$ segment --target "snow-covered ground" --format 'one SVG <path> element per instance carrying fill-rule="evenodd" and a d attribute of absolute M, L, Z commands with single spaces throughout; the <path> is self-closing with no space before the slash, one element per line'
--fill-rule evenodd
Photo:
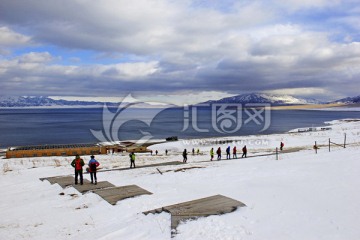
<path fill-rule="evenodd" d="M 348 111 L 352 111 L 356 112 L 360 111 L 360 107 L 352 107 L 346 106 L 344 107 L 337 107 L 325 108 L 313 109 L 309 109 L 309 110 L 326 111 L 343 111 L 347 112 Z"/>
<path fill-rule="evenodd" d="M 0 239 L 157 239 L 170 239 L 170 214 L 166 213 L 145 215 L 141 212 L 165 206 L 219 194 L 241 201 L 247 206 L 228 214 L 197 219 L 180 224 L 174 239 L 275 239 L 279 240 L 286 239 L 313 240 L 324 239 L 355 240 L 360 239 L 360 230 L 358 223 L 360 212 L 360 121 L 356 120 L 331 121 L 332 130 L 315 132 L 295 133 L 215 139 L 196 139 L 187 141 L 169 142 L 150 147 L 159 151 L 159 155 L 138 154 L 136 165 L 182 160 L 181 153 L 185 147 L 188 151 L 199 148 L 202 154 L 189 157 L 186 167 L 196 166 L 201 167 L 182 171 L 173 171 L 185 166 L 163 166 L 158 168 L 164 173 L 160 175 L 156 168 L 145 168 L 126 171 L 110 171 L 98 173 L 98 181 L 106 180 L 117 186 L 135 184 L 153 193 L 120 201 L 114 207 L 94 193 L 81 194 L 71 187 L 63 189 L 57 184 L 51 185 L 48 181 L 41 182 L 39 178 L 44 177 L 73 174 L 73 169 L 69 164 L 72 158 L 68 157 L 58 157 L 11 159 L 0 159 L 1 172 L 0 177 L 1 188 L 0 213 Z M 224 151 L 226 146 L 236 144 L 239 151 L 246 143 L 249 156 L 272 152 L 279 144 L 281 140 L 285 143 L 285 150 L 292 149 L 301 151 L 281 154 L 277 162 L 274 155 L 268 156 L 224 161 L 202 162 L 210 159 L 208 153 L 211 147 L 221 147 Z M 96 156 L 104 169 L 109 169 L 129 166 L 127 154 Z M 332 146 L 330 153 L 327 147 L 328 140 L 341 144 L 344 140 L 344 132 L 349 145 L 345 148 Z M 312 148 L 315 140 L 320 147 L 317 155 Z M 164 150 L 169 149 L 169 155 L 165 157 Z M 220 141 L 230 141 L 220 146 Z M 83 156 L 88 161 L 89 156 Z"/>

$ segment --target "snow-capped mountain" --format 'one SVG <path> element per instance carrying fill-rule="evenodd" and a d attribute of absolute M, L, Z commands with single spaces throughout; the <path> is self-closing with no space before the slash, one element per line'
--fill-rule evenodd
<path fill-rule="evenodd" d="M 274 105 L 285 105 L 306 104 L 319 104 L 323 102 L 313 99 L 298 98 L 288 95 L 278 95 L 262 93 L 251 93 L 249 94 L 243 94 L 231 97 L 224 98 L 219 100 L 212 100 L 205 102 L 208 103 L 239 103 L 243 104 L 252 103 L 268 103 Z"/>
<path fill-rule="evenodd" d="M 101 102 L 81 101 L 55 100 L 51 98 L 47 97 L 34 97 L 30 96 L 14 97 L 8 97 L 0 96 L 0 107 L 51 107 L 72 106 L 88 106 L 101 105 L 101 106 L 105 103 Z M 110 105 L 115 105 L 115 103 L 107 103 Z"/>
<path fill-rule="evenodd" d="M 4 108 L 7 107 L 47 107 L 51 108 L 64 107 L 103 107 L 105 103 L 107 107 L 118 107 L 121 102 L 110 102 L 88 101 L 77 101 L 79 100 L 74 101 L 64 100 L 62 99 L 56 100 L 49 97 L 32 97 L 34 96 L 10 97 L 0 96 L 0 107 Z M 157 103 L 147 102 L 143 102 L 139 103 L 130 106 L 133 108 L 165 108 L 170 107 L 170 105 Z M 122 102 L 123 105 L 127 103 Z"/>
<path fill-rule="evenodd" d="M 349 97 L 341 99 L 334 101 L 334 103 L 345 103 L 347 104 L 360 103 L 360 94 L 359 96 L 353 97 Z"/>

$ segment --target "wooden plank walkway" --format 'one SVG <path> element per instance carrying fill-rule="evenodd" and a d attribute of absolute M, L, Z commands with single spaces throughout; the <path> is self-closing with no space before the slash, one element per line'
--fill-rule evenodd
<path fill-rule="evenodd" d="M 95 185 L 90 183 L 90 182 L 85 183 L 85 180 L 83 185 L 77 184 L 78 185 L 72 184 L 72 188 L 73 187 L 81 193 L 85 193 L 89 191 L 95 190 L 108 188 L 113 187 L 115 187 L 116 186 L 107 181 L 103 181 L 99 182 Z"/>
<path fill-rule="evenodd" d="M 199 217 L 204 217 L 212 215 L 219 215 L 235 211 L 238 207 L 242 207 L 247 206 L 241 202 L 227 197 L 222 195 L 216 195 L 212 196 L 195 200 L 178 204 L 167 206 L 142 213 L 146 215 L 150 213 L 160 213 L 163 211 L 171 213 L 171 229 L 176 231 L 176 229 L 180 222 L 186 220 L 191 219 L 195 219 Z"/>
<path fill-rule="evenodd" d="M 146 194 L 152 194 L 152 193 L 136 185 L 126 185 L 128 186 L 113 187 L 104 189 L 96 190 L 92 191 L 97 194 L 112 205 L 116 205 L 117 202 L 124 199 Z"/>
<path fill-rule="evenodd" d="M 72 176 L 56 176 L 58 177 L 54 177 L 40 178 L 41 181 L 47 180 L 48 181 L 52 184 L 58 183 L 62 188 L 65 188 L 72 185 L 76 186 L 75 183 L 75 178 Z M 83 183 L 86 184 L 90 184 L 90 181 L 86 179 L 83 179 Z"/>
<path fill-rule="evenodd" d="M 85 179 L 83 181 L 84 185 L 77 184 L 76 186 L 74 183 L 74 176 L 58 176 L 54 177 L 40 178 L 41 181 L 47 180 L 52 184 L 59 184 L 63 188 L 71 186 L 75 188 L 78 191 L 83 194 L 87 192 L 91 191 L 97 194 L 101 197 L 106 201 L 115 206 L 118 201 L 129 198 L 146 194 L 152 194 L 152 193 L 138 186 L 134 185 L 129 185 L 125 186 L 117 187 L 109 182 L 105 181 L 98 182 L 97 185 L 91 184 L 89 180 Z"/>

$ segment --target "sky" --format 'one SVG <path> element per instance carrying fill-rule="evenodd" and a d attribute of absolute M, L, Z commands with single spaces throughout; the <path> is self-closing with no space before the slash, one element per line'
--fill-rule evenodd
<path fill-rule="evenodd" d="M 162 0 L 26 0 L 0 0 L 0 95 L 13 96 L 56 96 L 61 98 L 94 99 L 120 99 L 129 94 L 140 99 L 178 104 L 198 102 L 252 92 L 264 92 L 278 94 L 289 94 L 300 97 L 316 98 L 320 100 L 334 100 L 344 97 L 359 95 L 360 79 L 360 7 L 357 0 Z"/>

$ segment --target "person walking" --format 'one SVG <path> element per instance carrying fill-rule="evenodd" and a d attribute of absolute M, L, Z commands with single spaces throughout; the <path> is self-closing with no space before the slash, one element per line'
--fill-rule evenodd
<path fill-rule="evenodd" d="M 158 155 L 158 150 L 156 150 L 155 153 L 155 155 Z"/>
<path fill-rule="evenodd" d="M 96 171 L 97 173 L 97 168 L 100 164 L 99 163 L 95 158 L 93 155 L 92 155 L 90 160 L 88 164 L 89 168 L 89 171 L 91 179 L 91 184 L 95 184 L 96 186 L 97 182 L 97 178 Z"/>
<path fill-rule="evenodd" d="M 192 155 L 195 155 L 195 149 L 193 147 L 192 151 Z"/>
<path fill-rule="evenodd" d="M 216 154 L 217 152 L 217 160 L 221 160 L 221 148 L 220 147 L 218 148 Z"/>
<path fill-rule="evenodd" d="M 129 154 L 130 160 L 130 168 L 136 168 L 135 165 L 135 153 L 133 152 Z"/>
<path fill-rule="evenodd" d="M 168 154 L 168 150 L 166 148 L 165 152 L 166 156 Z"/>
<path fill-rule="evenodd" d="M 211 159 L 210 160 L 212 161 L 214 157 L 214 149 L 212 148 L 211 147 L 210 154 Z"/>
<path fill-rule="evenodd" d="M 247 155 L 247 149 L 246 144 L 242 149 L 243 155 L 242 153 L 242 158 L 246 157 L 245 158 L 248 156 Z"/>
<path fill-rule="evenodd" d="M 226 149 L 226 159 L 230 159 L 230 147 L 229 145 Z"/>
<path fill-rule="evenodd" d="M 233 158 L 237 158 L 237 150 L 235 145 L 233 148 Z"/>
<path fill-rule="evenodd" d="M 71 166 L 74 167 L 75 171 L 75 183 L 77 186 L 78 182 L 78 178 L 80 178 L 80 184 L 83 185 L 83 166 L 85 165 L 83 159 L 78 155 L 76 155 L 75 159 L 71 162 Z"/>
<path fill-rule="evenodd" d="M 200 149 L 198 147 L 197 151 L 197 155 L 201 154 L 200 153 Z"/>
<path fill-rule="evenodd" d="M 187 161 L 187 151 L 188 150 L 184 149 L 183 154 L 183 162 L 186 163 Z"/>
<path fill-rule="evenodd" d="M 282 141 L 280 144 L 280 149 L 282 152 L 284 145 L 284 143 Z"/>

